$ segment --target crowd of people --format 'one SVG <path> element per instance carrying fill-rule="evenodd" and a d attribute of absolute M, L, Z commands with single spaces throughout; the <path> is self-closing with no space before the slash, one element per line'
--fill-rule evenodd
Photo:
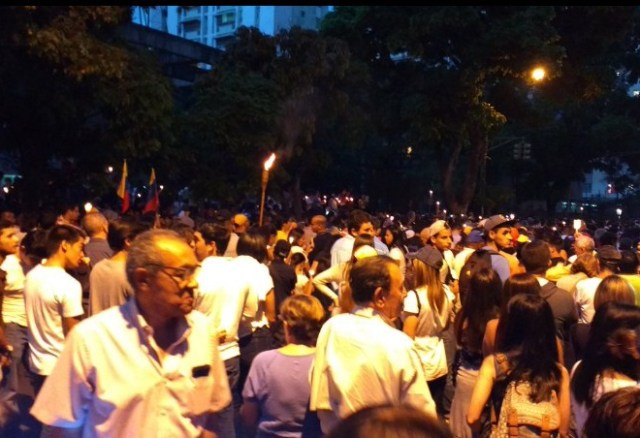
<path fill-rule="evenodd" d="M 269 214 L 261 225 L 244 213 L 216 212 L 201 216 L 182 213 L 173 217 L 122 215 L 96 208 L 84 214 L 71 204 L 57 214 L 17 215 L 7 210 L 0 214 L 0 368 L 0 436 L 220 437 L 504 437 L 509 436 L 636 437 L 640 428 L 640 315 L 639 232 L 593 227 L 586 223 L 545 225 L 496 214 L 487 218 L 397 217 L 354 209 L 343 215 L 283 219 Z"/>

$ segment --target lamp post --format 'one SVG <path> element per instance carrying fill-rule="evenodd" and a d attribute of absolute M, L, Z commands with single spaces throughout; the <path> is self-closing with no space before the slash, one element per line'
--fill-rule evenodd
<path fill-rule="evenodd" d="M 263 224 L 264 206 L 266 193 L 266 189 L 269 177 L 269 171 L 273 164 L 276 158 L 275 153 L 272 153 L 267 160 L 265 160 L 262 174 L 261 195 L 261 199 L 259 217 L 259 225 L 262 226 Z"/>

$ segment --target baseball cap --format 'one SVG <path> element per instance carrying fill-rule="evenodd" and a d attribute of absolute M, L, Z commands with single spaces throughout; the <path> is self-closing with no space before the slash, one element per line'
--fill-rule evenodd
<path fill-rule="evenodd" d="M 486 219 L 484 224 L 484 228 L 486 231 L 490 231 L 494 229 L 499 226 L 511 226 L 516 222 L 502 215 L 495 215 Z"/>
<path fill-rule="evenodd" d="M 274 255 L 276 255 L 282 258 L 286 258 L 288 256 L 291 249 L 291 245 L 285 240 L 282 239 L 277 241 L 274 247 Z"/>
<path fill-rule="evenodd" d="M 466 242 L 469 243 L 483 243 L 484 241 L 483 234 L 481 230 L 477 229 L 472 229 L 474 230 L 471 230 L 467 237 Z"/>
<path fill-rule="evenodd" d="M 376 256 L 379 254 L 378 253 L 375 249 L 375 248 L 369 245 L 363 245 L 356 250 L 353 255 L 356 260 L 361 260 L 365 258 L 370 257 Z"/>
<path fill-rule="evenodd" d="M 408 256 L 411 259 L 416 259 L 437 270 L 440 270 L 443 264 L 443 257 L 439 250 L 434 247 L 430 245 L 426 245 L 417 251 L 413 253 L 409 253 Z"/>
<path fill-rule="evenodd" d="M 430 225 L 429 230 L 429 237 L 434 236 L 441 232 L 441 231 L 445 229 L 449 229 L 450 227 L 446 221 L 444 220 L 437 220 L 432 224 Z"/>
<path fill-rule="evenodd" d="M 619 261 L 622 259 L 621 252 L 612 245 L 602 245 L 596 249 L 597 255 L 599 259 L 610 261 Z"/>

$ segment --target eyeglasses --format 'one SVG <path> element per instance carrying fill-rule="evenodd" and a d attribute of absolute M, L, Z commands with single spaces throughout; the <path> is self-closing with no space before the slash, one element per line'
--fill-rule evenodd
<path fill-rule="evenodd" d="M 160 271 L 164 273 L 175 281 L 178 286 L 184 284 L 190 280 L 201 266 L 200 264 L 190 267 L 172 267 L 166 266 L 159 264 L 152 264 L 150 265 L 160 267 Z"/>

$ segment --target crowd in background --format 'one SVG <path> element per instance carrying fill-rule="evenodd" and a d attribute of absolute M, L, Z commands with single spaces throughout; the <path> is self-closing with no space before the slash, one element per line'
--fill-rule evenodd
<path fill-rule="evenodd" d="M 0 405 L 3 436 L 38 436 L 43 426 L 87 430 L 107 436 L 117 430 L 113 412 L 99 407 L 109 392 L 88 377 L 102 371 L 104 358 L 81 379 L 61 378 L 77 368 L 83 351 L 108 342 L 98 336 L 85 347 L 78 347 L 81 330 L 86 333 L 101 313 L 136 306 L 146 321 L 144 300 L 149 287 L 133 268 L 168 273 L 182 301 L 173 303 L 189 316 L 192 308 L 205 316 L 217 351 L 203 376 L 219 379 L 214 369 L 224 369 L 225 385 L 216 387 L 229 397 L 210 397 L 211 425 L 189 420 L 183 436 L 210 430 L 220 437 L 331 436 L 384 436 L 382 430 L 404 430 L 409 436 L 440 437 L 505 436 L 517 430 L 520 436 L 634 437 L 640 422 L 640 286 L 638 249 L 640 229 L 633 224 L 558 221 L 552 223 L 494 215 L 488 218 L 377 214 L 358 209 L 338 214 L 317 211 L 304 218 L 266 216 L 262 225 L 245 213 L 214 210 L 184 210 L 173 217 L 122 215 L 100 208 L 81 214 L 78 206 L 69 205 L 54 213 L 19 214 L 4 210 L 0 216 L 0 268 L 3 275 Z M 152 229 L 170 230 L 170 234 L 147 237 L 157 245 L 148 251 L 163 253 L 161 239 L 178 239 L 190 248 L 193 264 L 179 265 L 186 256 L 171 259 L 175 267 L 150 259 L 140 266 L 128 256 Z M 152 329 L 152 360 L 163 370 L 177 353 L 163 346 Z M 145 413 L 153 417 L 162 411 L 160 404 Z M 110 373 L 128 373 L 126 364 Z M 196 366 L 190 379 L 201 377 Z M 182 318 L 179 311 L 170 320 Z"/>

